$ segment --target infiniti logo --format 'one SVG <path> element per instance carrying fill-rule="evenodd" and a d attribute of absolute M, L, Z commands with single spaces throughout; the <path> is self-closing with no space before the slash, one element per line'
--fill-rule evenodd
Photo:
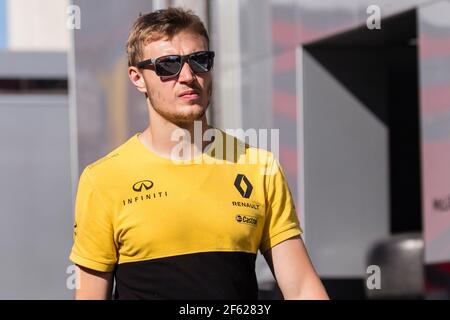
<path fill-rule="evenodd" d="M 147 191 L 153 187 L 153 182 L 149 180 L 143 180 L 135 183 L 132 187 L 133 190 L 137 192 L 141 192 L 143 189 Z"/>

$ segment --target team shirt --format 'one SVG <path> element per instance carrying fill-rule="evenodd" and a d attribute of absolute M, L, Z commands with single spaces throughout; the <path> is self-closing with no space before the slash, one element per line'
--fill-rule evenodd
<path fill-rule="evenodd" d="M 257 299 L 258 289 L 255 270 L 255 261 L 258 250 L 263 253 L 281 242 L 298 235 L 302 232 L 291 195 L 283 171 L 271 152 L 248 146 L 239 140 L 216 129 L 216 138 L 204 153 L 188 161 L 175 160 L 158 156 L 142 144 L 137 134 L 106 156 L 85 168 L 79 181 L 75 210 L 74 242 L 70 256 L 71 261 L 81 266 L 103 272 L 114 272 L 116 284 L 114 298 L 119 299 Z"/>

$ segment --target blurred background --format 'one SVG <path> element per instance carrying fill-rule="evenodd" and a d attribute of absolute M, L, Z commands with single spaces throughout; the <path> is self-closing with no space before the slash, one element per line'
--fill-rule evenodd
<path fill-rule="evenodd" d="M 224 129 L 279 129 L 279 157 L 286 173 L 304 231 L 303 237 L 315 267 L 332 299 L 450 299 L 450 18 L 450 1 L 388 0 L 128 0 L 0 0 L 0 299 L 72 299 L 73 291 L 70 283 L 73 270 L 68 257 L 72 243 L 73 206 L 79 175 L 86 165 L 101 157 L 147 126 L 146 101 L 128 81 L 125 43 L 132 24 L 139 14 L 171 6 L 190 8 L 201 17 L 210 33 L 211 49 L 216 51 L 214 97 L 207 117 L 214 126 Z M 280 299 L 281 295 L 264 260 L 257 258 L 257 272 L 261 299 Z"/>

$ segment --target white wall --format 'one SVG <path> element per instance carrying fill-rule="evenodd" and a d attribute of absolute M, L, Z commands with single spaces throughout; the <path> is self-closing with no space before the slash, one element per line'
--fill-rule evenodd
<path fill-rule="evenodd" d="M 69 47 L 69 30 L 66 25 L 68 15 L 66 11 L 71 0 L 7 0 L 6 5 L 6 11 L 8 39 L 7 49 L 12 50 L 30 50 L 34 51 L 38 50 L 49 51 L 66 51 Z"/>

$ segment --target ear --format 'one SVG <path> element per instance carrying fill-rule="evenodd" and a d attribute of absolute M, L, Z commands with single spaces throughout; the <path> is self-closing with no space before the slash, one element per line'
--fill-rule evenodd
<path fill-rule="evenodd" d="M 142 73 L 137 67 L 131 66 L 129 67 L 128 68 L 128 75 L 130 80 L 137 89 L 139 91 L 143 93 L 147 93 L 147 91 Z"/>

